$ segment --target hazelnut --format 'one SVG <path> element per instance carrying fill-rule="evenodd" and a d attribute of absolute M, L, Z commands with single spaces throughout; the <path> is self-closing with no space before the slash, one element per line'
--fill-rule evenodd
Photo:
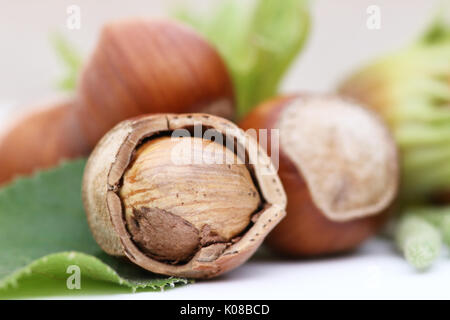
<path fill-rule="evenodd" d="M 88 155 L 89 149 L 82 139 L 80 139 L 80 130 L 79 125 L 73 113 L 72 102 L 72 98 L 59 98 L 56 100 L 47 102 L 35 107 L 32 111 L 26 112 L 15 120 L 5 129 L 0 137 L 0 184 L 5 183 L 20 175 L 32 174 L 35 169 L 47 168 L 58 164 L 61 160 L 79 157 Z"/>
<path fill-rule="evenodd" d="M 144 116 L 122 122 L 105 135 L 94 150 L 87 163 L 83 181 L 83 200 L 89 223 L 95 239 L 107 253 L 117 256 L 125 256 L 139 266 L 156 273 L 194 278 L 206 278 L 216 276 L 234 268 L 246 261 L 260 245 L 265 237 L 283 217 L 286 200 L 282 187 L 275 170 L 266 154 L 253 139 L 232 123 L 222 118 L 204 114 L 163 114 Z M 213 131 L 225 137 L 221 142 L 207 138 L 206 133 L 201 137 L 170 137 L 175 130 L 194 130 L 200 126 L 204 129 Z M 229 148 L 228 141 L 233 141 L 237 148 Z M 245 150 L 242 155 L 237 150 Z"/>
<path fill-rule="evenodd" d="M 222 59 L 213 47 L 191 29 L 175 22 L 159 20 L 131 19 L 123 21 L 109 23 L 103 29 L 94 52 L 83 69 L 74 98 L 55 103 L 45 110 L 32 113 L 23 118 L 3 134 L 0 144 L 0 183 L 4 183 L 18 175 L 31 173 L 35 170 L 55 166 L 63 159 L 87 156 L 103 135 L 116 124 L 131 117 L 147 113 L 184 112 L 205 112 L 230 118 L 234 116 L 234 97 L 231 78 Z"/>
<path fill-rule="evenodd" d="M 150 113 L 168 113 L 203 112 L 228 118 L 234 117 L 234 98 L 232 81 L 224 62 L 216 50 L 205 40 L 189 27 L 168 20 L 131 19 L 107 23 L 101 31 L 100 38 L 94 51 L 80 77 L 77 93 L 77 108 L 88 143 L 93 147 L 106 132 L 121 121 L 138 115 Z"/>
<path fill-rule="evenodd" d="M 286 217 L 268 237 L 267 244 L 281 253 L 293 256 L 318 255 L 347 251 L 356 247 L 364 240 L 376 232 L 386 218 L 398 191 L 398 158 L 395 143 L 384 123 L 373 112 L 338 97 L 313 95 L 294 95 L 273 99 L 254 109 L 241 124 L 242 129 L 256 128 L 279 129 L 280 142 L 279 155 L 279 175 L 285 189 L 288 200 Z M 275 152 L 269 148 L 268 153 Z"/>
<path fill-rule="evenodd" d="M 145 251 L 159 260 L 185 261 L 202 245 L 209 245 L 215 243 L 226 243 L 239 234 L 249 225 L 251 216 L 258 208 L 260 201 L 259 195 L 245 164 L 236 164 L 228 167 L 226 163 L 237 163 L 236 155 L 224 146 L 206 139 L 185 137 L 174 139 L 167 136 L 151 140 L 138 148 L 132 164 L 125 173 L 119 194 L 125 209 L 125 217 L 133 238 Z M 191 154 L 202 154 L 202 164 L 194 165 L 189 163 L 184 165 L 177 164 L 172 161 L 172 154 L 176 148 L 190 149 Z M 229 159 L 220 164 L 213 164 L 216 157 Z"/>

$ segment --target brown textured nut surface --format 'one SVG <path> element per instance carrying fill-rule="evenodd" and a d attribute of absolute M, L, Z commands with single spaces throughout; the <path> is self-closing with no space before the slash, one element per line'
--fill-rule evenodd
<path fill-rule="evenodd" d="M 301 94 L 276 98 L 269 101 L 254 109 L 240 124 L 243 129 L 280 129 L 279 174 L 288 198 L 287 215 L 267 238 L 267 243 L 278 252 L 293 256 L 320 255 L 347 251 L 354 248 L 367 238 L 375 233 L 387 218 L 395 200 L 398 188 L 398 158 L 394 141 L 382 121 L 371 112 L 337 97 Z M 268 155 L 272 153 L 269 144 Z"/>
<path fill-rule="evenodd" d="M 123 206 L 127 225 L 134 240 L 138 240 L 141 249 L 147 252 L 154 252 L 155 246 L 159 247 L 158 254 L 152 255 L 158 260 L 173 261 L 173 263 L 185 261 L 201 247 L 218 242 L 228 242 L 241 233 L 249 224 L 253 213 L 257 210 L 260 203 L 259 193 L 245 164 L 239 162 L 235 153 L 222 144 L 200 137 L 181 137 L 175 138 L 164 136 L 147 141 L 138 147 L 129 166 L 123 177 L 119 193 Z M 139 220 L 162 230 L 164 223 L 173 225 L 173 234 L 168 227 L 166 235 L 149 229 L 139 228 L 139 222 L 135 214 L 139 214 Z M 178 226 L 186 226 L 187 222 L 193 231 L 186 230 L 186 238 L 178 230 Z M 193 243 L 192 232 L 196 233 L 197 240 Z M 156 209 L 159 214 L 154 217 L 152 209 Z M 167 216 L 168 221 L 162 222 L 165 212 Z M 160 246 L 163 238 L 167 245 Z"/>
<path fill-rule="evenodd" d="M 250 174 L 245 164 L 238 164 L 236 154 L 221 144 L 199 137 L 187 137 L 173 138 L 165 136 L 149 140 L 140 146 L 135 153 L 131 164 L 124 174 L 119 194 L 122 200 L 127 220 L 133 214 L 133 210 L 143 207 L 163 209 L 181 217 L 193 225 L 199 231 L 207 225 L 219 235 L 228 240 L 243 231 L 249 223 L 252 213 L 256 211 L 260 202 L 258 191 L 254 185 Z"/>
<path fill-rule="evenodd" d="M 73 97 L 59 97 L 30 108 L 24 114 L 11 121 L 9 125 L 1 128 L 0 139 L 0 184 L 7 183 L 18 176 L 31 174 L 36 170 L 55 166 L 63 160 L 89 155 L 89 149 L 80 136 L 81 130 L 73 112 Z"/>
<path fill-rule="evenodd" d="M 177 262 L 186 260 L 191 257 L 192 253 L 199 247 L 200 243 L 199 231 L 190 223 L 179 216 L 163 210 L 155 208 L 144 208 L 138 210 L 134 210 L 131 222 L 128 224 L 133 240 L 145 253 L 158 260 L 165 260 Z"/>
<path fill-rule="evenodd" d="M 152 19 L 127 19 L 108 23 L 102 28 L 97 45 L 82 71 L 77 91 L 76 106 L 78 117 L 83 120 L 83 131 L 92 148 L 104 134 L 120 121 L 143 114 L 167 112 L 206 112 L 231 119 L 234 115 L 234 97 L 232 81 L 225 64 L 216 50 L 204 39 L 192 29 L 175 21 Z"/>
<path fill-rule="evenodd" d="M 123 122 L 110 131 L 96 147 L 86 166 L 83 183 L 83 199 L 90 225 L 96 240 L 105 251 L 111 254 L 128 257 L 131 261 L 148 270 L 157 273 L 194 278 L 206 278 L 216 276 L 234 268 L 246 261 L 254 252 L 273 228 L 285 215 L 286 198 L 275 169 L 270 163 L 266 154 L 258 145 L 255 140 L 249 137 L 233 123 L 221 118 L 205 114 L 177 114 L 145 116 Z M 259 191 L 263 205 L 255 220 L 237 241 L 226 246 L 220 243 L 213 244 L 202 248 L 185 264 L 172 265 L 152 259 L 137 246 L 126 227 L 122 205 L 118 192 L 123 174 L 129 166 L 134 151 L 143 140 L 160 133 L 191 127 L 198 122 L 205 127 L 214 129 L 234 139 L 248 150 L 255 149 L 257 153 L 249 152 L 250 168 Z M 269 164 L 263 167 L 259 165 L 258 158 Z"/>

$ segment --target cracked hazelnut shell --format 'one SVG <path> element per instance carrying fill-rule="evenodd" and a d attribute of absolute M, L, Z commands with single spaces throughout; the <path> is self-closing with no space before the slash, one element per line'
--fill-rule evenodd
<path fill-rule="evenodd" d="M 122 122 L 105 135 L 93 151 L 86 166 L 83 181 L 83 200 L 90 227 L 97 242 L 108 254 L 127 258 L 143 268 L 156 273 L 192 278 L 210 278 L 228 271 L 245 262 L 261 244 L 265 237 L 285 215 L 286 198 L 280 181 L 267 155 L 253 139 L 232 123 L 222 118 L 204 114 L 162 114 L 144 116 Z M 175 130 L 193 128 L 199 124 L 205 129 L 212 129 L 230 139 L 245 151 L 244 164 L 211 168 L 193 163 L 194 171 L 185 170 L 182 165 L 178 169 L 167 162 L 165 144 L 170 142 L 165 137 Z M 132 182 L 145 180 L 144 175 L 149 183 L 144 188 L 147 195 L 141 198 L 131 197 L 142 188 Z M 229 218 L 234 205 L 242 212 L 227 222 L 220 213 Z M 159 170 L 162 177 L 155 177 L 155 161 L 163 163 Z M 217 173 L 229 171 L 225 177 L 208 175 L 207 169 Z M 132 230 L 134 220 L 138 220 L 138 233 Z M 221 144 L 210 141 L 202 142 L 218 144 L 214 148 L 223 148 Z M 144 176 L 137 178 L 135 170 Z M 133 190 L 125 185 L 130 181 Z M 145 161 L 145 157 L 150 157 L 153 161 Z M 231 187 L 236 183 L 236 191 Z M 222 153 L 229 153 L 229 148 Z M 220 181 L 227 182 L 221 186 Z M 182 178 L 175 181 L 174 177 Z M 252 193 L 257 191 L 257 196 Z"/>
<path fill-rule="evenodd" d="M 279 253 L 291 256 L 307 256 L 337 253 L 353 249 L 376 232 L 387 218 L 397 195 L 399 180 L 397 149 L 394 142 L 384 123 L 374 113 L 355 104 L 338 97 L 302 94 L 275 98 L 254 109 L 240 124 L 243 129 L 279 129 L 280 144 L 279 153 L 279 176 L 283 184 L 288 198 L 287 215 L 267 238 L 267 244 Z M 269 155 L 274 151 L 268 148 Z"/>

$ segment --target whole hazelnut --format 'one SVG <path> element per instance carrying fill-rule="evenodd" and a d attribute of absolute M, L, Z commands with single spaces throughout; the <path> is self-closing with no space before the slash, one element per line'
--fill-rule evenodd
<path fill-rule="evenodd" d="M 168 113 L 203 112 L 228 118 L 234 117 L 234 97 L 232 81 L 224 62 L 218 53 L 208 42 L 187 26 L 169 20 L 135 19 L 107 23 L 103 28 L 96 48 L 83 70 L 78 85 L 76 105 L 88 143 L 93 147 L 106 132 L 119 122 L 138 115 L 152 113 Z"/>
<path fill-rule="evenodd" d="M 83 181 L 83 200 L 89 223 L 95 239 L 107 253 L 117 256 L 124 256 L 141 267 L 156 273 L 194 278 L 207 278 L 219 275 L 240 265 L 250 257 L 273 227 L 283 218 L 286 199 L 275 170 L 266 154 L 253 139 L 232 123 L 222 118 L 204 114 L 163 114 L 144 116 L 122 122 L 105 135 L 94 150 L 87 163 Z M 176 130 L 194 131 L 202 127 L 201 136 L 171 137 Z M 207 132 L 215 132 L 214 138 L 208 138 Z M 230 140 L 235 144 L 232 149 L 229 145 Z M 217 134 L 224 138 L 216 141 Z"/>
<path fill-rule="evenodd" d="M 147 113 L 186 112 L 205 112 L 230 118 L 234 117 L 234 98 L 232 82 L 226 67 L 218 53 L 210 44 L 189 28 L 172 21 L 144 19 L 130 19 L 105 25 L 95 50 L 85 66 L 80 77 L 75 97 L 50 105 L 44 110 L 38 110 L 24 117 L 5 130 L 0 142 L 0 183 L 5 183 L 19 175 L 30 174 L 35 170 L 55 166 L 62 160 L 88 155 L 103 135 L 116 124 L 131 117 Z"/>
<path fill-rule="evenodd" d="M 89 148 L 80 137 L 80 128 L 72 108 L 72 98 L 58 98 L 58 99 L 46 102 L 33 108 L 11 122 L 2 132 L 0 136 L 0 184 L 6 183 L 19 175 L 25 175 L 33 173 L 37 169 L 48 168 L 57 164 L 64 159 L 70 159 L 78 157 L 85 156 L 89 153 Z"/>
<path fill-rule="evenodd" d="M 278 129 L 280 142 L 279 151 L 279 175 L 285 189 L 288 200 L 286 218 L 272 231 L 266 243 L 280 253 L 293 256 L 304 256 L 330 254 L 351 250 L 377 231 L 387 217 L 396 196 L 399 182 L 398 161 L 396 146 L 386 126 L 373 112 L 338 97 L 305 94 L 280 97 L 267 102 L 254 109 L 241 123 L 242 129 Z M 269 148 L 268 153 L 276 152 Z"/>

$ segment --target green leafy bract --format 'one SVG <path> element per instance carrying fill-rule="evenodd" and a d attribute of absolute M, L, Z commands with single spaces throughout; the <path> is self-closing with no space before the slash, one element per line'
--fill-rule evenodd
<path fill-rule="evenodd" d="M 230 0 L 222 3 L 214 13 L 202 16 L 186 9 L 180 9 L 175 13 L 179 19 L 191 25 L 217 47 L 231 71 L 237 96 L 238 114 L 241 117 L 262 101 L 277 94 L 279 85 L 286 71 L 303 46 L 308 34 L 310 22 L 307 0 L 262 0 L 252 1 Z"/>
<path fill-rule="evenodd" d="M 399 146 L 402 156 L 402 176 L 403 180 L 401 194 L 404 201 L 413 202 L 423 201 L 441 193 L 450 192 L 450 31 L 450 26 L 443 18 L 436 20 L 423 36 L 413 44 L 399 51 L 386 56 L 365 67 L 345 82 L 341 88 L 341 92 L 363 102 L 377 111 L 387 120 L 391 127 Z"/>

